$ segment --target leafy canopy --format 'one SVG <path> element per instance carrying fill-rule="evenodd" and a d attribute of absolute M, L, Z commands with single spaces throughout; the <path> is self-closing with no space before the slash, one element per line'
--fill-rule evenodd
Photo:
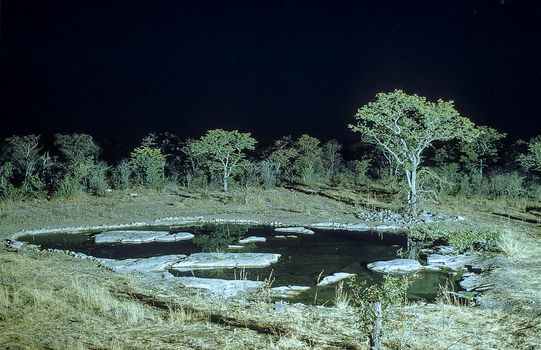
<path fill-rule="evenodd" d="M 378 93 L 375 100 L 357 110 L 356 116 L 357 125 L 349 125 L 350 129 L 361 133 L 365 141 L 377 145 L 393 156 L 398 163 L 403 166 L 414 165 L 408 163 L 420 163 L 422 152 L 435 141 L 446 141 L 456 138 L 470 142 L 475 140 L 478 133 L 475 129 L 473 123 L 459 114 L 454 107 L 453 101 L 445 101 L 440 99 L 435 102 L 427 101 L 425 97 L 415 95 L 409 95 L 398 89 L 389 93 Z"/>

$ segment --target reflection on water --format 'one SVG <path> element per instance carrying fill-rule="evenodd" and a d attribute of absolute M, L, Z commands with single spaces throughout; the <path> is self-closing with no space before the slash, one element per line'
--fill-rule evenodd
<path fill-rule="evenodd" d="M 271 274 L 274 280 L 273 286 L 292 285 L 308 286 L 312 288 L 294 300 L 312 304 L 317 288 L 318 300 L 323 303 L 334 298 L 336 285 L 315 288 L 319 274 L 323 277 L 339 272 L 355 273 L 359 281 L 363 280 L 370 284 L 382 282 L 383 275 L 369 271 L 365 266 L 371 262 L 398 258 L 397 252 L 406 250 L 406 236 L 389 234 L 383 235 L 367 232 L 352 232 L 336 230 L 317 230 L 315 235 L 297 235 L 297 238 L 281 238 L 276 235 L 272 228 L 241 225 L 223 225 L 205 225 L 185 227 L 147 227 L 140 230 L 168 230 L 172 233 L 182 231 L 192 232 L 196 237 L 191 241 L 164 243 L 131 244 L 94 244 L 92 233 L 35 235 L 22 239 L 46 248 L 67 249 L 98 257 L 122 259 L 127 258 L 138 258 L 172 254 L 190 254 L 196 252 L 221 252 L 228 251 L 227 246 L 238 243 L 240 239 L 249 236 L 262 236 L 267 238 L 266 242 L 247 245 L 240 252 L 264 252 L 281 254 L 281 259 L 270 267 L 247 269 L 243 271 L 232 269 L 221 269 L 196 271 L 185 273 L 171 272 L 177 275 L 231 279 L 238 278 L 241 274 L 252 280 L 266 280 Z M 414 277 L 408 292 L 408 298 L 414 300 L 419 299 L 432 300 L 436 297 L 439 285 L 447 283 L 449 275 L 438 272 L 421 272 Z"/>

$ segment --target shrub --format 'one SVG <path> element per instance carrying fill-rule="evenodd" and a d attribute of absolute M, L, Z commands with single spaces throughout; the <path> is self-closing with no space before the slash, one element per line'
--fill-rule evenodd
<path fill-rule="evenodd" d="M 154 148 L 146 146 L 139 146 L 130 154 L 130 164 L 134 175 L 136 176 L 139 183 L 148 189 L 162 189 L 164 185 L 164 177 L 165 157 L 159 148 Z"/>
<path fill-rule="evenodd" d="M 496 174 L 491 176 L 490 183 L 490 192 L 492 196 L 499 197 L 517 198 L 524 193 L 523 183 L 525 178 L 516 172 L 510 172 L 506 173 Z"/>
<path fill-rule="evenodd" d="M 94 164 L 89 173 L 88 180 L 88 189 L 93 193 L 101 196 L 105 195 L 106 191 L 109 186 L 107 180 L 107 173 L 109 170 L 109 166 L 103 162 L 98 163 Z"/>
<path fill-rule="evenodd" d="M 128 190 L 130 186 L 131 167 L 127 160 L 121 160 L 115 168 L 112 173 L 112 183 L 114 188 L 120 190 Z"/>
<path fill-rule="evenodd" d="M 58 198 L 71 198 L 81 194 L 82 192 L 80 183 L 78 179 L 70 175 L 66 175 L 60 182 L 54 196 Z"/>

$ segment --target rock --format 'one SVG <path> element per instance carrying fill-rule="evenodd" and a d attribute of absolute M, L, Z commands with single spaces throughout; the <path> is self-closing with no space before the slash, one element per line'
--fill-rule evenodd
<path fill-rule="evenodd" d="M 303 227 L 282 227 L 280 228 L 275 228 L 275 230 L 273 231 L 280 232 L 290 233 L 307 234 L 314 234 L 314 231 L 311 230 Z"/>
<path fill-rule="evenodd" d="M 182 272 L 197 270 L 228 268 L 256 268 L 265 267 L 277 262 L 281 254 L 263 253 L 194 253 L 187 258 L 173 265 L 172 269 Z"/>
<path fill-rule="evenodd" d="M 190 240 L 194 238 L 194 234 L 187 232 L 177 232 L 179 233 L 170 234 L 163 236 L 157 237 L 154 242 L 175 242 L 179 241 Z"/>
<path fill-rule="evenodd" d="M 453 271 L 457 271 L 465 269 L 465 265 L 470 262 L 469 256 L 463 254 L 461 255 L 454 255 L 434 254 L 430 254 L 427 258 L 427 266 L 431 267 L 443 269 L 449 269 Z"/>
<path fill-rule="evenodd" d="M 274 304 L 274 310 L 279 313 L 286 312 L 288 304 L 282 301 L 276 301 Z"/>
<path fill-rule="evenodd" d="M 295 235 L 294 235 L 289 235 L 285 236 L 288 238 L 295 239 L 299 237 Z"/>
<path fill-rule="evenodd" d="M 142 273 L 166 271 L 171 268 L 172 265 L 187 257 L 183 254 L 179 254 L 177 255 L 169 255 L 146 258 L 134 259 L 113 259 L 97 258 L 96 260 L 103 265 L 112 269 L 113 271 L 121 273 L 138 272 Z"/>
<path fill-rule="evenodd" d="M 296 296 L 305 291 L 310 289 L 310 287 L 305 286 L 301 286 L 290 285 L 286 286 L 282 286 L 276 287 L 271 288 L 271 290 L 272 296 L 282 298 L 288 298 Z"/>
<path fill-rule="evenodd" d="M 154 242 L 159 237 L 168 235 L 168 231 L 106 231 L 98 234 L 94 236 L 95 243 L 98 244 L 124 243 L 133 244 Z"/>
<path fill-rule="evenodd" d="M 240 244 L 245 244 L 257 242 L 266 242 L 266 238 L 265 237 L 251 236 L 240 240 L 239 241 Z"/>
<path fill-rule="evenodd" d="M 346 279 L 355 276 L 355 274 L 342 272 L 337 272 L 332 275 L 324 277 L 316 286 L 321 287 L 336 283 L 344 279 Z"/>
<path fill-rule="evenodd" d="M 368 225 L 359 223 L 357 224 L 347 224 L 345 228 L 346 230 L 351 231 L 360 231 L 358 232 L 370 231 L 370 227 Z"/>
<path fill-rule="evenodd" d="M 422 269 L 421 265 L 418 261 L 410 259 L 393 259 L 395 260 L 383 261 L 379 261 L 371 263 L 367 265 L 368 269 L 378 272 L 387 273 L 413 273 L 418 271 Z"/>
<path fill-rule="evenodd" d="M 277 239 L 286 239 L 286 236 L 282 235 L 275 235 L 274 238 Z"/>
<path fill-rule="evenodd" d="M 199 289 L 206 293 L 217 297 L 228 298 L 232 298 L 241 296 L 247 293 L 263 287 L 265 283 L 261 281 L 239 280 L 228 280 L 207 278 L 189 277 L 174 277 L 172 278 L 167 278 L 168 282 L 188 288 L 194 288 Z"/>
<path fill-rule="evenodd" d="M 315 223 L 311 225 L 310 226 L 310 227 L 324 229 L 333 229 L 344 228 L 345 225 L 343 224 L 331 222 L 321 222 L 319 223 Z"/>
<path fill-rule="evenodd" d="M 228 249 L 244 249 L 245 247 L 246 246 L 240 245 L 228 245 Z"/>

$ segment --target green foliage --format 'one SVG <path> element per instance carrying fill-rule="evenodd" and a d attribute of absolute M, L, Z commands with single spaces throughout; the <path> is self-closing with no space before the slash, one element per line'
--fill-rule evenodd
<path fill-rule="evenodd" d="M 501 236 L 501 232 L 490 230 L 471 227 L 462 227 L 458 228 L 452 227 L 439 223 L 424 224 L 414 225 L 409 232 L 408 237 L 416 241 L 420 241 L 428 245 L 439 240 L 444 240 L 453 247 L 460 253 L 470 250 L 476 249 L 481 250 L 496 250 Z"/>
<path fill-rule="evenodd" d="M 6 188 L 10 185 L 11 185 L 10 181 L 13 175 L 13 166 L 11 162 L 4 162 L 0 167 L 0 192 L 3 192 L 5 188 Z"/>
<path fill-rule="evenodd" d="M 445 101 L 429 102 L 423 97 L 416 95 L 408 95 L 399 89 L 393 92 L 376 94 L 376 100 L 360 108 L 355 116 L 357 121 L 357 125 L 348 125 L 353 131 L 360 132 L 364 140 L 380 148 L 404 170 L 408 185 L 408 205 L 409 211 L 412 215 L 416 215 L 417 193 L 417 170 L 422 161 L 423 152 L 436 141 L 445 141 L 453 139 L 458 139 L 470 142 L 475 140 L 478 135 L 473 123 L 459 114 L 455 109 L 452 101 Z"/>
<path fill-rule="evenodd" d="M 324 157 L 324 161 L 325 173 L 326 177 L 330 179 L 334 179 L 339 173 L 343 165 L 343 160 L 341 152 L 342 148 L 341 144 L 335 140 L 331 140 L 323 144 L 322 148 Z"/>
<path fill-rule="evenodd" d="M 501 140 L 505 138 L 507 134 L 498 132 L 496 129 L 485 126 L 477 126 L 478 136 L 471 142 L 461 142 L 460 145 L 461 152 L 460 161 L 463 165 L 465 169 L 482 174 L 484 168 L 488 165 L 497 161 L 498 159 L 498 151 L 501 146 Z"/>
<path fill-rule="evenodd" d="M 506 173 L 494 174 L 490 177 L 490 191 L 489 195 L 493 197 L 519 198 L 525 191 L 523 185 L 524 177 L 516 172 L 504 172 Z"/>
<path fill-rule="evenodd" d="M 368 173 L 370 169 L 371 165 L 371 160 L 369 159 L 362 159 L 360 160 L 355 160 L 351 162 L 350 163 L 350 169 L 352 170 L 356 184 L 365 184 L 369 182 L 370 180 Z"/>
<path fill-rule="evenodd" d="M 82 194 L 82 188 L 79 179 L 76 178 L 70 175 L 66 175 L 59 183 L 56 191 L 53 195 L 57 198 L 61 198 L 65 199 L 72 198 L 78 196 Z"/>
<path fill-rule="evenodd" d="M 193 239 L 193 243 L 201 248 L 203 252 L 226 252 L 229 244 L 238 244 L 238 242 L 244 235 L 248 229 L 247 227 L 238 225 L 218 225 L 211 234 L 198 234 Z"/>
<path fill-rule="evenodd" d="M 94 194 L 101 196 L 105 195 L 107 190 L 109 187 L 108 181 L 107 174 L 109 170 L 109 166 L 103 162 L 99 162 L 94 164 L 90 170 L 88 178 L 88 189 Z"/>
<path fill-rule="evenodd" d="M 54 144 L 60 151 L 67 163 L 68 167 L 72 168 L 81 163 L 92 163 L 98 154 L 100 149 L 95 143 L 91 135 L 74 133 L 65 135 L 61 134 L 56 134 L 55 137 Z"/>
<path fill-rule="evenodd" d="M 365 281 L 357 282 L 354 278 L 347 281 L 351 293 L 350 299 L 355 308 L 357 320 L 362 331 L 366 333 L 370 332 L 375 319 L 373 308 L 374 302 L 381 302 L 383 315 L 383 319 L 389 319 L 389 307 L 403 304 L 406 300 L 406 295 L 410 282 L 408 277 L 397 277 L 389 274 L 384 276 L 384 283 L 367 286 Z"/>
<path fill-rule="evenodd" d="M 154 148 L 146 146 L 139 146 L 132 151 L 130 155 L 130 159 L 129 163 L 133 173 L 136 177 L 139 184 L 143 185 L 146 189 L 161 189 L 164 185 L 164 177 L 165 157 L 159 148 Z"/>
<path fill-rule="evenodd" d="M 241 133 L 236 130 L 231 131 L 227 131 L 220 129 L 209 130 L 208 132 L 198 140 L 191 143 L 191 152 L 193 155 L 200 156 L 210 172 L 220 172 L 223 183 L 223 189 L 227 192 L 228 184 L 228 179 L 239 172 L 247 162 L 246 159 L 245 151 L 254 149 L 256 141 L 249 133 Z"/>
<path fill-rule="evenodd" d="M 518 160 L 519 164 L 527 170 L 532 171 L 541 172 L 541 135 L 535 137 L 530 140 L 527 146 L 528 149 L 526 153 L 519 155 Z"/>
<path fill-rule="evenodd" d="M 304 134 L 295 142 L 297 154 L 293 164 L 293 168 L 303 182 L 308 184 L 313 183 L 321 172 L 323 165 L 323 151 L 320 146 L 320 142 L 317 138 Z"/>
<path fill-rule="evenodd" d="M 132 172 L 131 167 L 128 161 L 124 159 L 118 163 L 116 167 L 112 170 L 112 183 L 114 188 L 120 190 L 128 190 L 130 187 L 130 177 Z"/>
<path fill-rule="evenodd" d="M 36 168 L 39 158 L 40 147 L 39 144 L 40 135 L 27 135 L 25 136 L 13 136 L 5 140 L 7 144 L 9 157 L 13 166 L 14 173 L 21 176 L 23 181 L 35 173 Z"/>
<path fill-rule="evenodd" d="M 448 243 L 455 248 L 459 252 L 463 252 L 474 249 L 483 250 L 496 250 L 498 246 L 498 242 L 500 241 L 501 233 L 497 231 L 469 228 L 467 229 L 462 229 L 454 231 L 448 235 Z"/>

